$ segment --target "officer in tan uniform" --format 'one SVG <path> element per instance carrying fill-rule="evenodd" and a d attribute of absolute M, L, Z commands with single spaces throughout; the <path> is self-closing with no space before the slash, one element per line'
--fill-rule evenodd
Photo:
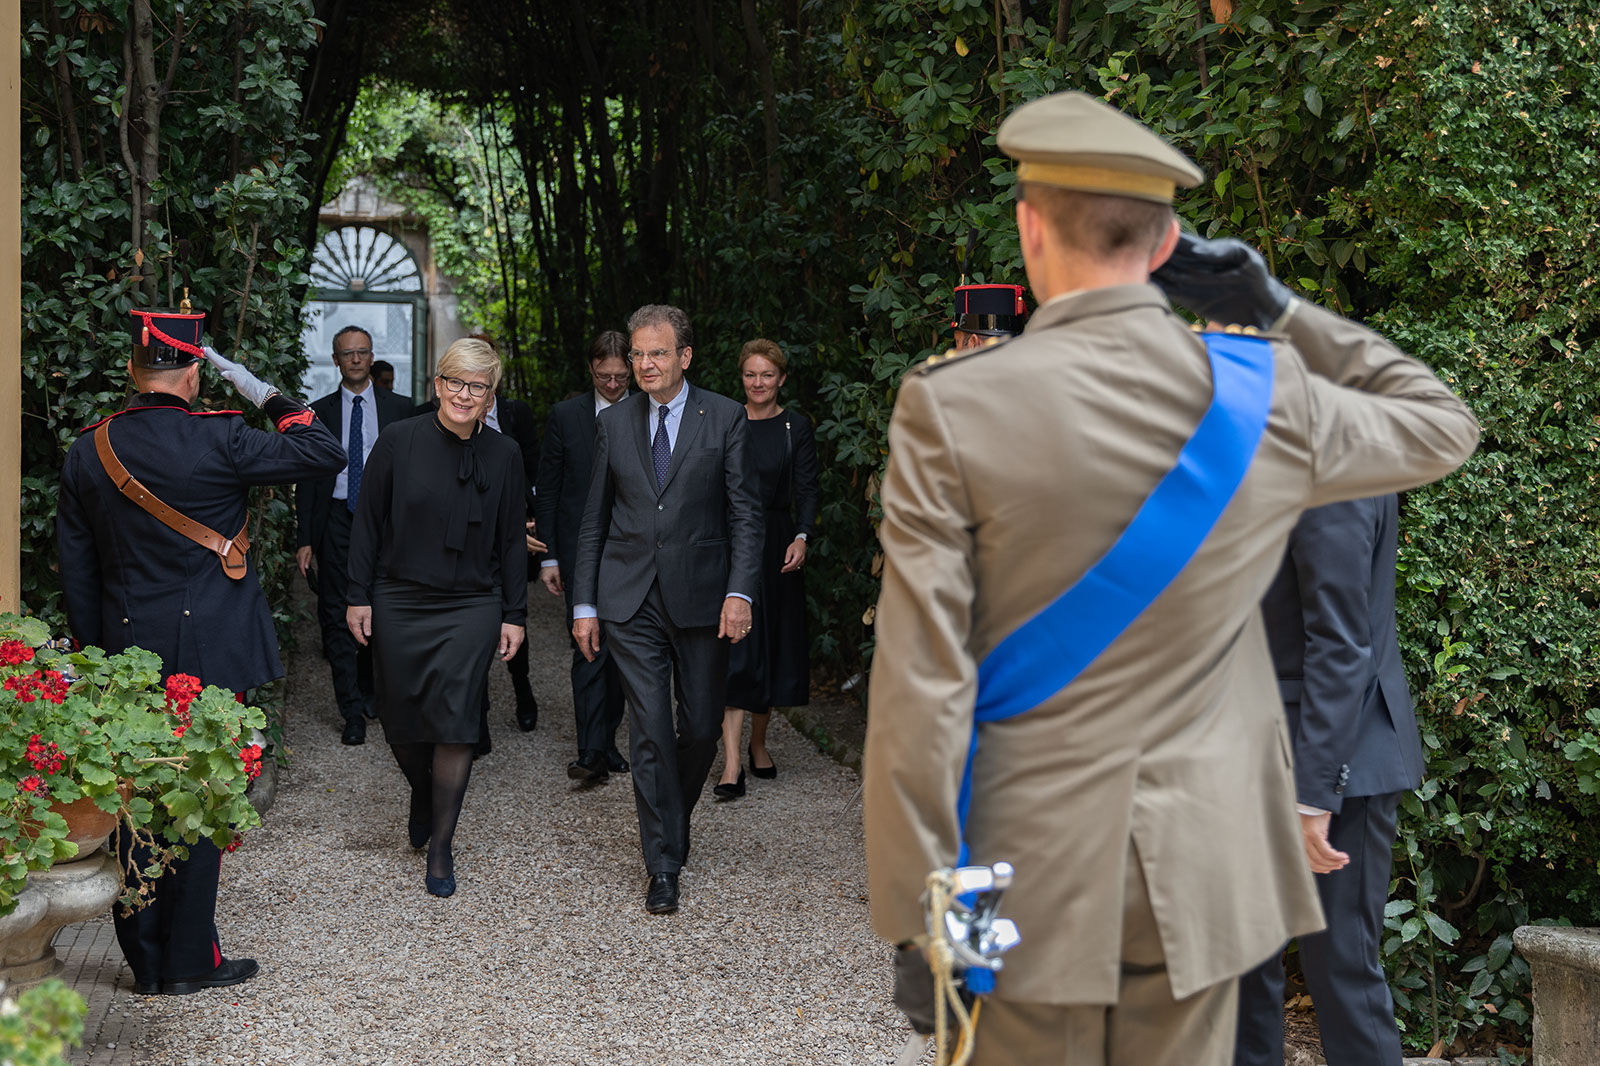
<path fill-rule="evenodd" d="M 896 946 L 897 1003 L 926 1032 L 930 977 L 913 940 L 925 931 L 920 898 L 928 871 L 962 862 L 1013 862 L 1017 873 L 1000 912 L 1022 931 L 977 1022 L 975 1063 L 1023 1066 L 1221 1066 L 1232 1059 L 1237 977 L 1322 920 L 1301 839 L 1287 737 L 1259 607 L 1302 508 L 1409 488 L 1445 476 L 1470 456 L 1478 436 L 1472 413 L 1424 367 L 1369 330 L 1291 297 L 1242 244 L 1186 240 L 1171 290 L 1203 317 L 1280 329 L 1263 337 L 1193 332 L 1150 278 L 1180 243 L 1172 195 L 1203 180 L 1198 168 L 1144 127 L 1090 96 L 1065 92 L 1023 105 L 999 128 L 1000 149 L 1019 161 L 1017 217 L 1026 272 L 1038 307 L 1017 339 L 934 359 L 906 375 L 892 419 L 880 538 L 886 554 L 865 759 L 865 820 L 874 928 Z"/>

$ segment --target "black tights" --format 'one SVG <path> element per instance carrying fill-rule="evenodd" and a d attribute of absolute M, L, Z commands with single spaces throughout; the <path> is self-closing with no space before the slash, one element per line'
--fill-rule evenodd
<path fill-rule="evenodd" d="M 410 820 L 416 824 L 428 823 L 430 829 L 427 859 L 428 876 L 439 878 L 453 876 L 452 843 L 469 779 L 472 765 L 473 744 L 451 744 L 411 743 L 390 745 L 396 761 L 411 787 Z"/>

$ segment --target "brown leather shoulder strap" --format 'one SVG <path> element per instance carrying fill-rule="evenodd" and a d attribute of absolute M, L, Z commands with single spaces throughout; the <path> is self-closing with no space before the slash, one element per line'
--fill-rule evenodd
<path fill-rule="evenodd" d="M 244 526 L 234 538 L 226 538 L 204 525 L 194 521 L 164 503 L 131 474 L 121 462 L 110 443 L 107 423 L 102 423 L 94 431 L 96 451 L 103 467 L 115 486 L 124 496 L 163 524 L 198 545 L 217 554 L 226 575 L 233 580 L 241 580 L 247 572 L 245 553 L 249 550 L 248 530 L 249 517 L 247 512 Z"/>

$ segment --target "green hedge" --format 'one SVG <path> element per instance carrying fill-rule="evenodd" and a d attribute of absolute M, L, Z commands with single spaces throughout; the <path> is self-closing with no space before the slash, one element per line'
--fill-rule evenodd
<path fill-rule="evenodd" d="M 196 307 L 210 312 L 207 335 L 213 345 L 290 392 L 305 369 L 300 344 L 304 252 L 296 239 L 307 202 L 296 77 L 317 34 L 309 0 L 229 0 L 201 5 L 156 4 L 147 42 L 138 35 L 139 2 L 100 0 L 64 5 L 51 1 L 24 5 L 22 211 L 23 605 L 64 631 L 54 545 L 54 504 L 61 461 L 80 429 L 121 406 L 127 393 L 130 307 L 175 306 L 188 265 Z M 255 493 L 251 539 L 270 602 L 285 604 L 294 546 L 286 490 L 270 487 Z M 128 100 L 132 75 L 123 57 L 126 40 L 150 60 L 160 115 Z M 205 369 L 203 403 L 232 407 L 240 402 L 230 386 Z M 137 198 L 130 172 L 143 172 L 147 138 L 158 173 Z M 144 221 L 136 247 L 133 230 L 135 209 Z M 144 96 L 142 81 L 132 87 L 135 101 Z"/>

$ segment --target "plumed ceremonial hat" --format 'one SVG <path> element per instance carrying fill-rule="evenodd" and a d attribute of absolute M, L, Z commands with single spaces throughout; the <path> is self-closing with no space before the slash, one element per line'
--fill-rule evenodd
<path fill-rule="evenodd" d="M 1019 107 L 1002 122 L 996 138 L 1001 151 L 1018 161 L 1018 181 L 1089 192 L 1123 196 L 1160 203 L 1171 203 L 1177 187 L 1191 188 L 1203 181 L 1203 172 L 1181 153 L 1137 120 L 1085 93 L 1073 91 L 1041 97 Z"/>
<path fill-rule="evenodd" d="M 185 367 L 203 358 L 202 341 L 205 313 L 189 311 L 185 300 L 185 309 L 178 311 L 132 309 L 133 364 L 144 369 L 176 369 Z"/>

